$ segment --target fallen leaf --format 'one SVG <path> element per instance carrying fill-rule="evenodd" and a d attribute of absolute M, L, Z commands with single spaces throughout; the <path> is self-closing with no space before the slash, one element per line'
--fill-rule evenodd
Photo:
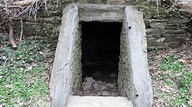
<path fill-rule="evenodd" d="M 189 106 L 192 106 L 192 100 L 189 100 L 188 103 Z"/>
<path fill-rule="evenodd" d="M 179 59 L 178 61 L 183 63 L 187 62 L 183 59 Z"/>
<path fill-rule="evenodd" d="M 43 52 L 39 52 L 39 54 L 43 55 Z"/>
<path fill-rule="evenodd" d="M 2 76 L 0 76 L 0 79 L 4 77 Z"/>
<path fill-rule="evenodd" d="M 6 84 L 5 87 L 8 88 L 12 88 L 12 85 L 10 84 Z"/>
<path fill-rule="evenodd" d="M 27 66 L 27 71 L 31 71 L 33 67 L 34 66 L 29 66 L 28 68 Z"/>

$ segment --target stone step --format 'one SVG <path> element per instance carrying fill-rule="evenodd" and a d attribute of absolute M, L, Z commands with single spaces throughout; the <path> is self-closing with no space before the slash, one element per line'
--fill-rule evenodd
<path fill-rule="evenodd" d="M 68 100 L 67 107 L 133 107 L 131 102 L 129 100 L 128 101 L 126 97 L 112 97 L 96 96 L 70 96 Z"/>

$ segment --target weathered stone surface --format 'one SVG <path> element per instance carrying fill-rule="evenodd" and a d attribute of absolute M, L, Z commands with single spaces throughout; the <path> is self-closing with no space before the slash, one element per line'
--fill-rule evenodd
<path fill-rule="evenodd" d="M 77 79 L 73 76 L 74 73 L 76 76 L 80 76 L 80 74 L 75 74 L 75 73 L 77 69 L 77 72 L 80 72 L 79 68 L 77 68 L 73 65 L 80 67 L 80 58 L 75 58 L 78 57 L 80 54 L 81 56 L 81 50 L 77 51 L 80 53 L 73 53 L 75 44 L 77 41 L 79 35 L 78 34 L 78 22 L 79 24 L 78 15 L 78 7 L 75 5 L 69 5 L 69 6 L 65 8 L 63 17 L 62 18 L 62 23 L 59 36 L 59 41 L 57 45 L 56 53 L 55 54 L 55 58 L 51 75 L 50 84 L 49 88 L 50 88 L 51 106 L 56 107 L 64 107 L 66 103 L 66 100 L 68 96 L 72 90 L 72 85 L 73 79 Z M 82 45 L 76 44 L 80 46 Z"/>
<path fill-rule="evenodd" d="M 92 12 L 96 12 L 100 11 L 103 12 L 101 11 L 108 12 L 123 12 L 125 7 L 125 5 L 113 5 L 115 6 L 111 5 L 102 5 L 88 4 L 79 4 L 81 5 L 77 5 L 79 6 L 79 10 L 80 12 L 84 11 L 89 12 L 87 11 Z"/>
<path fill-rule="evenodd" d="M 188 18 L 182 17 L 184 18 L 172 17 L 166 22 L 169 23 L 174 24 L 178 24 L 182 23 L 180 24 L 185 23 L 189 21 Z"/>
<path fill-rule="evenodd" d="M 156 29 L 147 29 L 146 32 L 148 34 L 166 34 L 166 30 L 163 28 L 158 28 Z"/>
<path fill-rule="evenodd" d="M 80 11 L 79 17 L 80 21 L 102 21 L 106 22 L 108 21 L 113 22 L 111 21 L 118 22 L 122 22 L 123 20 L 123 12 L 124 6 L 120 6 L 104 5 L 95 5 L 91 4 L 87 5 L 86 4 L 84 5 L 79 5 L 79 13 Z"/>
<path fill-rule="evenodd" d="M 177 30 L 166 30 L 166 34 L 185 34 L 185 30 L 181 29 Z"/>
<path fill-rule="evenodd" d="M 126 90 L 130 90 L 128 91 L 132 90 L 130 88 L 130 83 L 131 85 L 130 80 L 131 82 L 130 78 L 127 77 L 130 77 L 130 73 L 127 71 L 129 71 L 128 68 L 129 65 L 128 60 L 128 56 L 127 45 L 125 31 L 126 30 L 124 26 L 122 29 L 122 30 L 120 38 L 120 48 L 119 63 L 119 68 L 118 83 L 118 90 L 120 94 L 120 95 L 125 96 L 127 96 L 126 91 Z"/>
<path fill-rule="evenodd" d="M 122 22 L 123 20 L 122 21 L 123 17 L 123 14 L 122 13 L 112 12 L 82 12 L 80 15 L 80 20 L 83 21 L 97 21 L 112 22 L 110 21 L 118 22 Z"/>
<path fill-rule="evenodd" d="M 150 45 L 150 48 L 147 49 L 153 49 L 157 48 L 161 49 L 168 48 L 167 44 L 160 42 L 159 42 L 155 39 L 150 40 L 146 41 L 148 42 L 148 45 Z"/>
<path fill-rule="evenodd" d="M 125 9 L 124 26 L 126 30 L 125 31 L 126 38 L 127 44 L 128 58 L 128 62 L 129 64 L 128 68 L 130 75 L 130 86 L 131 90 L 128 90 L 127 88 L 126 93 L 129 98 L 130 96 L 130 99 L 135 107 L 150 107 L 152 106 L 153 98 L 152 90 L 151 81 L 149 74 L 148 68 L 147 57 L 147 52 L 146 47 L 147 49 L 145 27 L 143 19 L 142 14 L 130 7 L 126 7 Z"/>
<path fill-rule="evenodd" d="M 164 28 L 165 24 L 166 25 L 165 21 L 164 23 L 160 23 L 156 22 L 157 23 L 152 23 L 149 25 L 153 28 Z"/>
<path fill-rule="evenodd" d="M 128 101 L 126 97 L 108 97 L 104 96 L 106 97 L 96 96 L 70 96 L 69 101 L 67 105 L 67 107 L 133 107 L 133 106 L 129 100 Z"/>

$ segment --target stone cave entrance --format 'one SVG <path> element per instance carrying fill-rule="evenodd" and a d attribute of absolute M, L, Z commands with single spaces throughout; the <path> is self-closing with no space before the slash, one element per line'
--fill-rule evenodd
<path fill-rule="evenodd" d="M 117 82 L 118 76 L 118 68 L 120 49 L 120 37 L 122 25 L 122 23 L 118 22 L 81 22 L 82 42 L 82 57 L 81 61 L 82 65 L 82 84 L 80 88 L 80 92 L 78 92 L 78 95 L 83 95 L 102 96 L 118 96 L 118 86 Z"/>
<path fill-rule="evenodd" d="M 145 27 L 142 14 L 132 7 L 131 6 L 111 5 L 80 4 L 71 4 L 66 6 L 63 12 L 62 20 L 60 30 L 56 52 L 50 79 L 49 88 L 51 102 L 51 106 L 60 107 L 69 107 L 68 104 L 72 104 L 76 107 L 79 103 L 80 99 L 89 98 L 86 102 L 99 100 L 101 104 L 106 105 L 101 96 L 108 96 L 110 103 L 111 99 L 122 98 L 127 101 L 130 100 L 134 107 L 150 107 L 152 103 L 152 91 L 149 73 L 147 66 L 146 36 Z M 120 96 L 115 98 L 112 96 Z"/>

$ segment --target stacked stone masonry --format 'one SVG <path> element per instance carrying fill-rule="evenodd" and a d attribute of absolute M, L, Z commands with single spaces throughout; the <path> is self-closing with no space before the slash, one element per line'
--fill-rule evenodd
<path fill-rule="evenodd" d="M 148 0 L 128 0 L 130 1 L 125 1 L 124 5 L 125 4 L 128 5 L 133 5 L 135 8 L 144 13 L 144 19 L 146 27 L 147 39 L 148 45 L 148 49 L 159 48 L 167 48 L 169 47 L 174 48 L 179 46 L 183 43 L 185 42 L 186 34 L 186 30 L 188 27 L 187 28 L 186 24 L 188 20 L 180 15 L 175 13 L 171 14 L 168 13 L 168 9 L 164 7 L 159 3 L 158 7 L 156 1 L 156 0 L 148 2 Z M 36 21 L 29 20 L 25 20 L 24 25 L 24 35 L 29 36 L 53 36 L 58 37 L 58 34 L 60 29 L 62 12 L 64 7 L 68 4 L 72 2 L 71 0 L 49 0 L 51 1 L 47 1 L 47 5 L 48 9 L 49 10 L 45 11 L 43 6 L 38 12 L 37 19 Z M 106 0 L 100 1 L 96 0 L 98 1 L 89 0 L 90 3 L 98 3 L 103 4 L 108 2 Z M 85 4 L 85 1 L 81 0 L 79 2 L 83 3 L 84 2 Z M 73 1 L 74 3 L 78 1 L 74 1 Z"/>
<path fill-rule="evenodd" d="M 120 53 L 119 60 L 120 58 L 119 64 L 119 68 L 118 83 L 118 88 L 120 95 L 125 96 L 127 96 L 125 92 L 126 92 L 126 90 L 130 90 L 131 89 L 130 86 L 131 83 L 129 83 L 130 79 L 129 81 L 130 78 L 126 78 L 131 76 L 130 75 L 129 72 L 126 71 L 130 71 L 129 70 L 128 66 L 129 67 L 127 60 L 128 62 L 128 56 L 127 58 L 128 54 L 126 41 L 125 32 L 125 30 L 123 26 L 120 38 Z M 126 88 L 126 87 L 130 87 L 127 89 Z"/>

